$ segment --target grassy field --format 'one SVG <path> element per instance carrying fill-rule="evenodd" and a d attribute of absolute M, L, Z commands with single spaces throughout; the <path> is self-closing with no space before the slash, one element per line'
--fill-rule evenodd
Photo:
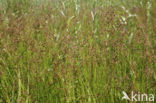
<path fill-rule="evenodd" d="M 122 100 L 123 95 L 122 92 L 125 91 L 130 97 L 131 91 L 138 93 L 154 94 L 156 97 L 156 0 L 44 0 L 0 0 L 0 103 L 136 103 L 131 101 Z M 141 103 L 147 103 L 145 102 L 138 102 Z"/>

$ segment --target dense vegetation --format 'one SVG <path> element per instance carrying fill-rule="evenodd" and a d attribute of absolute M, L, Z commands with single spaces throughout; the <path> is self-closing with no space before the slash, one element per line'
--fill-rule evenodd
<path fill-rule="evenodd" d="M 129 103 L 125 100 L 121 100 L 122 96 L 122 91 L 126 91 L 129 95 L 131 91 L 145 93 L 152 93 L 156 96 L 156 16 L 156 1 L 152 0 L 45 0 L 0 0 L 0 103 Z"/>

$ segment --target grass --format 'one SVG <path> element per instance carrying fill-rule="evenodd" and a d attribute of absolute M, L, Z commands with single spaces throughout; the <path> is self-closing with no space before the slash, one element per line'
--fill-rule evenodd
<path fill-rule="evenodd" d="M 117 0 L 119 1 L 109 0 L 64 0 L 48 0 L 43 2 L 35 0 L 31 1 L 23 0 L 0 0 L 0 79 L 0 103 L 131 103 L 125 100 L 121 100 L 122 96 L 122 91 L 126 91 L 130 96 L 131 91 L 156 95 L 156 20 L 155 7 L 156 3 L 152 0 L 147 4 L 148 0 L 140 1 L 133 0 L 129 1 Z"/>

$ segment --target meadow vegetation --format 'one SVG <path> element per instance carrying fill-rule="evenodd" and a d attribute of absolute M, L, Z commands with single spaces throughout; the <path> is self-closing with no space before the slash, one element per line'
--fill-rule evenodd
<path fill-rule="evenodd" d="M 156 97 L 156 0 L 31 0 L 0 0 L 0 103 L 131 103 L 125 100 L 121 100 L 122 96 L 122 91 L 126 91 L 129 95 L 132 91 L 150 94 L 153 93 Z"/>

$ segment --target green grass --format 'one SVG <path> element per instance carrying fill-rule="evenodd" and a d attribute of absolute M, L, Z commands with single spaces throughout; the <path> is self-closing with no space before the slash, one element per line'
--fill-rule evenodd
<path fill-rule="evenodd" d="M 119 0 L 54 0 L 42 2 L 35 0 L 31 1 L 23 0 L 0 0 L 0 103 L 132 103 L 125 100 L 121 100 L 122 96 L 122 91 L 126 91 L 130 96 L 131 91 L 156 95 L 156 27 L 155 0 L 151 1 L 152 5 L 148 9 L 147 0 L 142 1 L 132 0 L 131 1 Z M 138 17 L 132 16 L 121 7 L 125 7 L 132 14 L 136 14 Z"/>

